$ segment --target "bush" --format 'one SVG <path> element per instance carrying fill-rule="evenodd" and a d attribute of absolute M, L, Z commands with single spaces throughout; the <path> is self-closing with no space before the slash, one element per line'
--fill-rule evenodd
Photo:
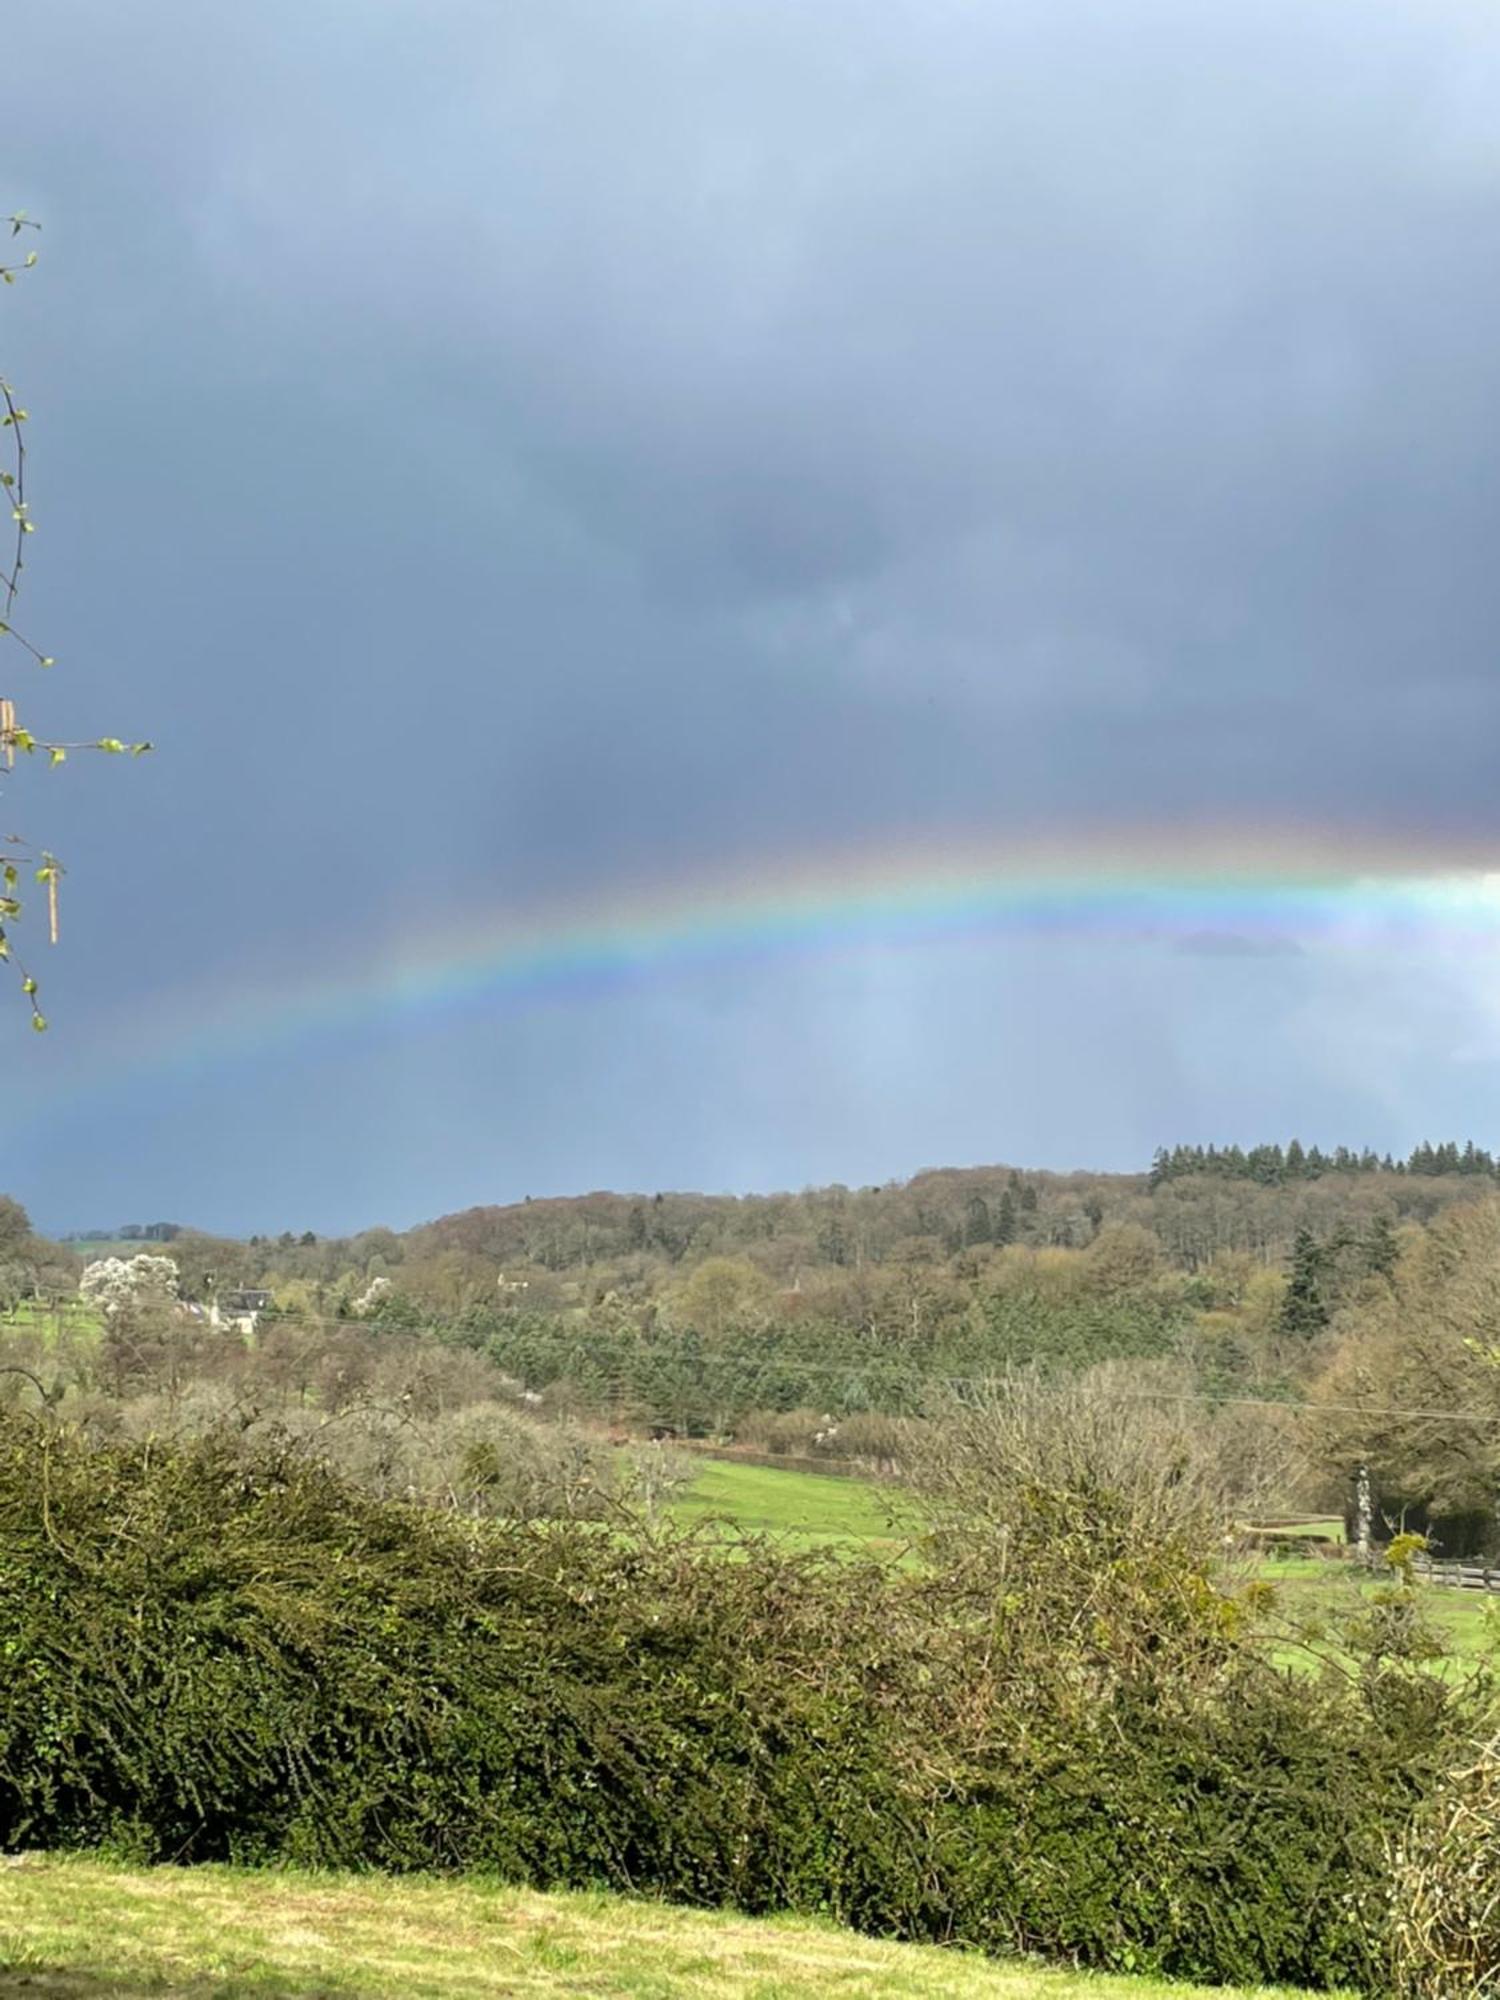
<path fill-rule="evenodd" d="M 326 1866 L 485 1868 L 539 1884 L 605 1882 L 751 1907 L 841 1901 L 844 1815 L 873 1819 L 894 1805 L 902 1787 L 892 1674 L 916 1684 L 915 1657 L 884 1629 L 880 1573 L 761 1554 L 733 1564 L 706 1561 L 672 1538 L 626 1545 L 586 1524 L 477 1523 L 366 1497 L 296 1450 L 246 1452 L 227 1443 L 94 1449 L 12 1423 L 0 1436 L 0 1846 L 129 1844 L 150 1859 L 290 1859 Z"/>
<path fill-rule="evenodd" d="M 1137 1685 L 1094 1715 L 1043 1713 L 1025 1735 L 1015 1727 L 963 1816 L 964 1860 L 953 1871 L 965 1897 L 957 1928 L 977 1943 L 1072 1956 L 1094 1966 L 1206 1981 L 1376 1988 L 1383 1978 L 1385 1914 L 1384 1829 L 1407 1818 L 1424 1782 L 1434 1717 L 1407 1713 L 1384 1731 L 1370 1714 L 1362 1725 L 1339 1689 L 1253 1671 L 1222 1684 L 1211 1701 L 1163 1696 L 1159 1686 Z"/>
<path fill-rule="evenodd" d="M 1462 1701 L 1433 1677 L 1384 1671 L 1318 1682 L 1275 1673 L 1234 1641 L 1232 1608 L 1171 1548 L 1118 1546 L 1088 1574 L 1079 1553 L 1052 1576 L 1020 1573 L 1021 1536 L 999 1592 L 980 1573 L 911 1575 L 744 1544 L 730 1561 L 668 1531 L 624 1536 L 585 1522 L 476 1521 L 370 1497 L 297 1451 L 226 1442 L 99 1446 L 14 1416 L 0 1421 L 0 1847 L 110 1845 L 149 1860 L 287 1861 L 333 1867 L 482 1869 L 541 1886 L 601 1884 L 693 1902 L 818 1911 L 884 1935 L 1033 1949 L 1087 1963 L 1228 1981 L 1373 1984 L 1381 1964 L 1385 1833 L 1405 1824 L 1466 1721 Z M 1048 1533 L 1083 1540 L 1047 1494 Z"/>

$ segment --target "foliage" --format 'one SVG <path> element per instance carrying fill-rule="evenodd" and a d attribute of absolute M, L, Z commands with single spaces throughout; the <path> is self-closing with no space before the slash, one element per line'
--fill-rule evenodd
<path fill-rule="evenodd" d="M 930 1411 L 957 1386 L 1031 1366 L 1064 1375 L 1119 1361 L 1148 1364 L 1163 1394 L 1248 1408 L 1301 1401 L 1353 1324 L 1386 1297 L 1425 1231 L 1487 1193 L 1482 1153 L 1446 1146 L 1420 1149 L 1400 1172 L 1340 1150 L 1272 1149 L 1275 1172 L 1257 1179 L 1225 1170 L 1235 1156 L 1180 1148 L 1165 1176 L 1028 1173 L 1005 1167 L 931 1171 L 901 1183 L 754 1197 L 593 1195 L 469 1210 L 401 1234 L 380 1227 L 343 1240 L 292 1229 L 238 1243 L 161 1222 L 136 1224 L 88 1252 L 129 1255 L 144 1237 L 170 1242 L 189 1300 L 237 1287 L 266 1288 L 286 1317 L 310 1323 L 349 1320 L 468 1344 L 555 1412 L 625 1428 L 744 1440 L 800 1410 L 843 1430 L 854 1417 L 897 1419 Z M 1349 1470 L 1316 1453 L 1315 1481 L 1280 1495 L 1277 1512 L 1341 1505 Z"/>
<path fill-rule="evenodd" d="M 1339 1343 L 1313 1384 L 1307 1434 L 1309 1448 L 1333 1474 L 1349 1477 L 1358 1465 L 1367 1465 L 1378 1504 L 1389 1530 L 1404 1525 L 1431 1532 L 1441 1554 L 1459 1554 L 1495 1546 L 1495 1494 L 1500 1491 L 1500 1374 L 1491 1351 L 1500 1321 L 1500 1199 L 1448 1211 L 1411 1243 L 1387 1282 L 1357 1298 L 1338 1318 Z"/>
<path fill-rule="evenodd" d="M 472 1523 L 363 1497 L 298 1454 L 229 1442 L 91 1450 L 71 1434 L 14 1417 L 0 1431 L 0 1845 L 109 1845 L 142 1858 L 490 1870 L 516 1882 L 643 1888 L 678 1900 L 820 1911 L 881 1935 L 1035 1949 L 1090 1964 L 1227 1980 L 1368 1981 L 1380 1962 L 1383 1831 L 1400 1827 L 1469 1719 L 1465 1696 L 1380 1662 L 1359 1679 L 1298 1680 L 1273 1672 L 1235 1638 L 1233 1609 L 1180 1547 L 1114 1545 L 1088 1564 L 1086 1521 L 1100 1496 L 1053 1494 L 1015 1532 L 1036 1560 L 989 1588 L 980 1569 L 911 1575 L 749 1545 L 730 1563 L 670 1531 L 607 1537 L 583 1524 Z M 1074 1559 L 1046 1561 L 1059 1532 L 1077 1539 Z M 1146 1603 L 1174 1606 L 1147 1644 Z"/>
<path fill-rule="evenodd" d="M 1367 1148 L 1357 1152 L 1343 1145 L 1326 1154 L 1316 1145 L 1305 1148 L 1294 1138 L 1285 1149 L 1277 1143 L 1249 1148 L 1188 1145 L 1157 1149 L 1151 1168 L 1152 1185 L 1189 1176 L 1211 1175 L 1227 1179 L 1245 1179 L 1269 1186 L 1317 1179 L 1332 1174 L 1398 1174 L 1431 1177 L 1455 1175 L 1493 1179 L 1500 1175 L 1500 1165 L 1489 1151 L 1468 1141 L 1461 1147 L 1452 1140 L 1435 1146 L 1425 1141 L 1413 1148 L 1408 1158 L 1398 1161 Z"/>
<path fill-rule="evenodd" d="M 1281 1316 L 1281 1329 L 1288 1337 L 1302 1341 L 1311 1340 L 1327 1326 L 1330 1310 L 1324 1292 L 1326 1259 L 1325 1254 L 1310 1230 L 1305 1227 L 1298 1231 L 1294 1241 L 1288 1285 Z"/>
<path fill-rule="evenodd" d="M 92 1441 L 183 1442 L 221 1432 L 329 1466 L 370 1495 L 414 1500 L 476 1518 L 599 1518 L 612 1512 L 625 1491 L 662 1498 L 663 1480 L 646 1478 L 602 1440 L 564 1422 L 543 1423 L 517 1395 L 517 1386 L 477 1356 L 397 1334 L 349 1327 L 320 1334 L 280 1325 L 255 1336 L 216 1327 L 172 1304 L 155 1282 L 143 1294 L 112 1301 L 101 1336 L 25 1328 L 0 1339 L 0 1400 L 45 1410 Z"/>

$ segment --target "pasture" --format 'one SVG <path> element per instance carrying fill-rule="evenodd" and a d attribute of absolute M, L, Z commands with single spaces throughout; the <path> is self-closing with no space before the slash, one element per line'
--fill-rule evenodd
<path fill-rule="evenodd" d="M 103 1320 L 97 1310 L 86 1302 L 76 1299 L 48 1300 L 28 1299 L 18 1300 L 8 1311 L 0 1314 L 0 1329 L 22 1331 L 38 1335 L 49 1345 L 63 1334 L 96 1336 L 102 1332 Z"/>
<path fill-rule="evenodd" d="M 671 1513 L 684 1526 L 722 1527 L 729 1534 L 776 1536 L 794 1547 L 845 1550 L 876 1556 L 900 1555 L 910 1538 L 895 1519 L 903 1498 L 900 1489 L 853 1478 L 702 1457 L 697 1458 L 692 1483 L 672 1502 Z"/>
<path fill-rule="evenodd" d="M 1209 2000 L 1233 2000 L 1249 1991 L 1100 1976 L 994 1961 L 946 1949 L 886 1943 L 809 1920 L 747 1918 L 593 1894 L 547 1895 L 476 1881 L 238 1871 L 220 1867 L 133 1870 L 61 1856 L 0 1861 L 0 1993 L 58 2000 L 173 2000 L 368 2000 L 398 1992 L 412 2000 L 488 2000 L 488 1996 L 563 1996 L 585 1992 L 618 2000 L 791 2000 L 791 1996 L 839 1995 L 839 2000 Z M 1287 1989 L 1256 1989 L 1269 2000 Z"/>
<path fill-rule="evenodd" d="M 1395 1579 L 1378 1571 L 1371 1573 L 1351 1562 L 1301 1556 L 1268 1560 L 1258 1565 L 1258 1575 L 1275 1588 L 1274 1625 L 1304 1629 L 1313 1641 L 1342 1619 L 1369 1609 L 1392 1591 Z M 1444 1650 L 1433 1666 L 1446 1674 L 1464 1673 L 1495 1659 L 1500 1633 L 1500 1597 L 1417 1580 L 1409 1588 L 1410 1597 L 1428 1631 Z M 1292 1663 L 1309 1655 L 1293 1641 L 1278 1643 L 1277 1656 Z"/>

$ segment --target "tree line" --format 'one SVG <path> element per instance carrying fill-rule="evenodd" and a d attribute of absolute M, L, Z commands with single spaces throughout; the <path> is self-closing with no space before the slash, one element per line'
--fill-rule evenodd
<path fill-rule="evenodd" d="M 1403 1160 L 1365 1148 L 1357 1151 L 1341 1145 L 1326 1153 L 1315 1144 L 1305 1147 L 1294 1137 L 1284 1148 L 1279 1142 L 1251 1147 L 1187 1145 L 1159 1148 L 1153 1157 L 1148 1180 L 1153 1190 L 1172 1180 L 1205 1175 L 1278 1187 L 1335 1174 L 1388 1174 L 1436 1177 L 1452 1175 L 1495 1179 L 1500 1172 L 1493 1154 L 1472 1142 L 1419 1143 Z"/>

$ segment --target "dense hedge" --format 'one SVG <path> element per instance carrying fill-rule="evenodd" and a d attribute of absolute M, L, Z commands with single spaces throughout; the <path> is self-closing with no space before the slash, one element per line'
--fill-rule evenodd
<path fill-rule="evenodd" d="M 1222 1639 L 1111 1658 L 1063 1641 L 1039 1648 L 1036 1621 L 965 1587 L 755 1549 L 733 1562 L 676 1538 L 626 1540 L 592 1526 L 468 1526 L 358 1495 L 297 1458 L 245 1457 L 228 1445 L 94 1450 L 15 1420 L 0 1429 L 0 1847 L 109 1845 L 143 1859 L 277 1861 L 343 1866 L 485 1869 L 544 1886 L 602 1884 L 690 1901 L 823 1911 L 877 1933 L 1011 1947 L 1230 1982 L 1374 1983 L 1381 1953 L 1382 1853 L 1465 1719 L 1436 1681 L 1377 1672 L 1339 1683 L 1281 1676 Z"/>

